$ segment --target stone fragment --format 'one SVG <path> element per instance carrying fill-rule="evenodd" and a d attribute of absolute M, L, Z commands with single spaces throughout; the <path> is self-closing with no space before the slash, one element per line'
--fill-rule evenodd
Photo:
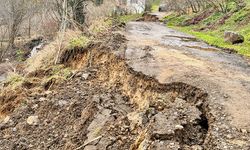
<path fill-rule="evenodd" d="M 29 116 L 27 119 L 27 123 L 30 125 L 38 125 L 39 121 L 38 116 Z"/>
<path fill-rule="evenodd" d="M 225 41 L 230 43 L 233 44 L 243 43 L 244 41 L 244 37 L 238 33 L 230 31 L 227 31 L 224 33 L 224 37 Z"/>

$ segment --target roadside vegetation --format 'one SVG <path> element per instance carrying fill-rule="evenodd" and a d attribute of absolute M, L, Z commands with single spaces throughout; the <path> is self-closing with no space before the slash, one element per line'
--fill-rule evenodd
<path fill-rule="evenodd" d="M 71 69 L 59 62 L 67 50 L 84 49 L 92 42 L 98 41 L 102 35 L 114 29 L 112 28 L 123 27 L 128 22 L 139 18 L 143 15 L 140 13 L 136 13 L 126 12 L 122 9 L 117 9 L 114 13 L 115 2 L 109 0 L 105 1 L 97 1 L 93 2 L 89 1 L 86 9 L 84 3 L 83 5 L 84 0 L 76 0 L 64 1 L 66 0 L 52 1 L 46 0 L 42 2 L 35 2 L 33 6 L 29 2 L 21 3 L 17 0 L 0 1 L 6 4 L 7 9 L 0 8 L 0 26 L 1 31 L 0 36 L 1 43 L 0 52 L 0 62 L 8 58 L 8 61 L 12 61 L 16 63 L 13 66 L 15 71 L 10 71 L 6 72 L 7 76 L 2 88 L 3 91 L 23 89 L 31 89 L 35 87 L 41 89 L 46 89 L 50 88 L 55 84 L 66 81 L 77 71 L 72 68 Z M 30 57 L 30 54 L 33 48 L 39 44 L 40 41 L 45 43 L 34 56 Z M 10 13 L 21 13 L 22 16 L 11 16 Z M 10 26 L 14 24 L 16 26 L 15 31 L 11 30 Z M 36 39 L 42 37 L 42 40 L 37 42 Z M 16 8 L 16 10 L 11 10 L 12 6 Z M 37 22 L 42 15 L 41 22 Z M 16 18 L 20 19 L 16 22 L 13 22 Z M 36 11 L 30 11 L 36 8 Z M 1 11 L 6 9 L 9 11 Z M 78 12 L 80 10 L 85 13 Z M 31 41 L 35 38 L 35 42 Z"/>
<path fill-rule="evenodd" d="M 187 12 L 183 13 L 183 11 L 178 9 L 174 11 L 173 10 L 163 19 L 167 22 L 167 26 L 193 35 L 198 38 L 206 42 L 211 45 L 215 46 L 229 50 L 233 50 L 241 54 L 246 56 L 250 56 L 250 0 L 240 1 L 242 2 L 236 1 L 232 1 L 228 0 L 230 1 L 225 1 L 226 5 L 224 9 L 216 7 L 212 7 L 211 5 L 205 9 L 200 9 L 196 13 L 195 11 Z M 230 31 L 239 33 L 240 35 L 244 36 L 244 42 L 239 44 L 233 44 L 229 43 L 224 40 L 224 35 L 226 31 Z"/>
<path fill-rule="evenodd" d="M 151 11 L 154 12 L 158 12 L 161 1 L 159 0 L 153 0 L 151 3 Z"/>

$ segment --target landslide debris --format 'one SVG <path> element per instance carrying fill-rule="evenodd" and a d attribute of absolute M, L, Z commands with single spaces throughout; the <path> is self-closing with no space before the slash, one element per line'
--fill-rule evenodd
<path fill-rule="evenodd" d="M 101 43 L 90 44 L 87 48 L 77 48 L 65 51 L 60 60 L 63 65 L 80 70 L 77 73 L 72 75 L 67 82 L 52 84 L 44 91 L 28 94 L 27 99 L 17 108 L 0 122 L 0 149 L 69 149 L 76 150 L 80 149 L 89 150 L 98 150 L 102 149 L 115 150 L 123 150 L 127 149 L 134 150 L 162 150 L 168 149 L 180 150 L 225 149 L 225 144 L 232 149 L 241 149 L 244 145 L 225 143 L 221 144 L 220 134 L 216 135 L 214 129 L 214 118 L 208 106 L 208 94 L 204 91 L 196 87 L 181 82 L 177 82 L 166 84 L 161 84 L 154 78 L 135 71 L 126 63 L 122 56 L 112 52 L 113 46 L 108 47 Z"/>

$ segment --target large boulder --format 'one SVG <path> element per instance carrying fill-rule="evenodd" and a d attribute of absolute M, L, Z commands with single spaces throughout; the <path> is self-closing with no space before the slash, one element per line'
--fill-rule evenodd
<path fill-rule="evenodd" d="M 225 41 L 230 43 L 233 44 L 243 43 L 244 41 L 244 37 L 238 33 L 230 31 L 227 31 L 224 33 L 224 37 Z"/>

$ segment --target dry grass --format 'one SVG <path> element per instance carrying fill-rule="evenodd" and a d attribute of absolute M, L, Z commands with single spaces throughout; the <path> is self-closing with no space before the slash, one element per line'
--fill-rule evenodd
<path fill-rule="evenodd" d="M 98 6 L 94 5 L 96 4 L 90 3 L 88 4 L 87 9 L 87 22 L 89 25 L 99 20 L 99 21 L 103 18 L 105 18 L 109 16 L 111 16 L 114 6 L 115 8 L 116 1 L 114 0 L 106 0 L 102 5 Z"/>
<path fill-rule="evenodd" d="M 97 34 L 103 32 L 108 31 L 108 30 L 112 25 L 112 21 L 111 19 L 104 18 L 97 20 L 93 21 L 89 28 L 89 31 L 93 34 Z"/>
<path fill-rule="evenodd" d="M 45 47 L 34 56 L 33 57 L 28 59 L 26 65 L 26 70 L 27 72 L 31 72 L 41 68 L 46 68 L 51 65 L 55 62 L 56 56 L 60 48 L 62 51 L 70 47 L 70 41 L 79 37 L 81 37 L 81 31 L 78 31 L 68 30 L 64 33 L 58 33 L 54 41 L 45 46 Z M 61 40 L 62 39 L 64 40 Z"/>

